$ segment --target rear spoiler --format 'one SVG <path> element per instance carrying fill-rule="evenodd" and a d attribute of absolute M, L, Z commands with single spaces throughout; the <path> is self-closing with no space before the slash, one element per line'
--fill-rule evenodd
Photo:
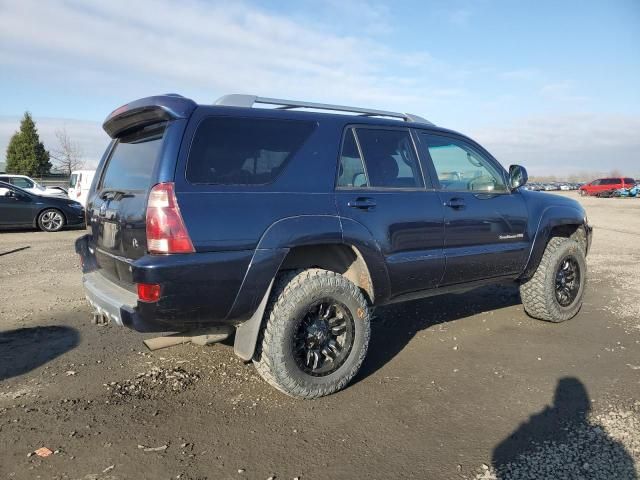
<path fill-rule="evenodd" d="M 149 125 L 159 122 L 182 118 L 188 118 L 195 109 L 197 105 L 194 101 L 176 94 L 161 95 L 143 98 L 124 105 L 113 111 L 106 119 L 103 124 L 103 128 L 108 135 L 112 138 L 116 138 L 127 132 Z"/>

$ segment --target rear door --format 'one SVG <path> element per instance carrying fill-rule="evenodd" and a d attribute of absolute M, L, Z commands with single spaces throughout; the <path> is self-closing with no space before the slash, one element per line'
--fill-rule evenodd
<path fill-rule="evenodd" d="M 336 197 L 339 214 L 363 225 L 369 230 L 385 258 L 391 282 L 392 296 L 396 296 L 436 287 L 442 278 L 444 271 L 443 244 L 443 209 L 437 194 L 432 188 L 428 177 L 424 176 L 418 159 L 412 134 L 408 128 L 356 126 L 346 129 L 343 141 L 336 191 Z"/>
<path fill-rule="evenodd" d="M 424 167 L 432 173 L 441 203 L 444 207 L 445 231 L 444 254 L 447 262 L 442 286 L 519 273 L 524 266 L 530 242 L 527 231 L 527 212 L 525 202 L 518 190 L 512 192 L 507 188 L 506 173 L 499 164 L 477 145 L 464 138 L 455 135 L 421 131 L 418 135 L 427 163 Z"/>
<path fill-rule="evenodd" d="M 146 207 L 148 192 L 155 182 L 158 162 L 162 151 L 166 130 L 166 124 L 162 123 L 143 128 L 116 139 L 113 143 L 102 169 L 100 178 L 88 208 L 92 238 L 95 245 L 96 261 L 103 274 L 120 283 L 131 284 L 131 277 L 127 260 L 137 259 L 146 253 Z"/>

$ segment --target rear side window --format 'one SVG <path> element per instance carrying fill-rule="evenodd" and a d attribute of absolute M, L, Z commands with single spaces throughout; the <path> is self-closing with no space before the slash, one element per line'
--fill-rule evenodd
<path fill-rule="evenodd" d="M 364 159 L 369 187 L 386 188 L 418 188 L 424 185 L 410 134 L 408 130 L 392 130 L 364 128 L 356 128 L 356 134 Z"/>
<path fill-rule="evenodd" d="M 101 184 L 101 189 L 130 190 L 146 190 L 150 187 L 152 174 L 161 149 L 164 130 L 164 128 L 151 131 L 145 131 L 119 139 L 116 144 L 106 167 Z"/>
<path fill-rule="evenodd" d="M 245 185 L 267 184 L 273 182 L 290 160 L 301 147 L 315 128 L 315 122 L 263 119 L 219 117 L 210 117 L 200 122 L 192 144 L 186 171 L 187 181 L 197 184 Z"/>
<path fill-rule="evenodd" d="M 628 178 L 628 177 L 623 179 L 625 184 L 631 184 L 631 185 L 635 184 L 635 180 L 632 178 Z"/>
<path fill-rule="evenodd" d="M 359 188 L 366 187 L 368 184 L 364 167 L 354 136 L 353 130 L 349 129 L 345 135 L 341 153 L 339 174 L 337 184 L 338 187 L 352 187 Z"/>

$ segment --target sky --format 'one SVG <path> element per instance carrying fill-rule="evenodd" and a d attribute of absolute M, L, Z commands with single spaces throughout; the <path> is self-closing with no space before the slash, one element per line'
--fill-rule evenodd
<path fill-rule="evenodd" d="M 206 105 L 226 93 L 242 93 L 417 113 L 440 126 L 460 131 L 482 143 L 504 165 L 523 163 L 532 175 L 564 175 L 616 171 L 640 177 L 640 0 L 524 1 L 349 0 L 247 1 L 88 0 L 0 1 L 0 162 L 25 110 L 31 111 L 47 149 L 56 149 L 55 131 L 63 127 L 82 148 L 87 166 L 96 165 L 109 140 L 100 125 L 109 112 L 131 100 L 160 93 L 179 93 Z"/>

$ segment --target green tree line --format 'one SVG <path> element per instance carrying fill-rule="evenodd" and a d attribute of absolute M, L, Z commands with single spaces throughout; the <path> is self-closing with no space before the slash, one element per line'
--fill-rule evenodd
<path fill-rule="evenodd" d="M 52 166 L 50 160 L 50 155 L 40 140 L 36 126 L 30 113 L 25 112 L 18 131 L 14 133 L 7 147 L 6 156 L 6 172 L 11 173 L 38 177 L 49 174 Z"/>

